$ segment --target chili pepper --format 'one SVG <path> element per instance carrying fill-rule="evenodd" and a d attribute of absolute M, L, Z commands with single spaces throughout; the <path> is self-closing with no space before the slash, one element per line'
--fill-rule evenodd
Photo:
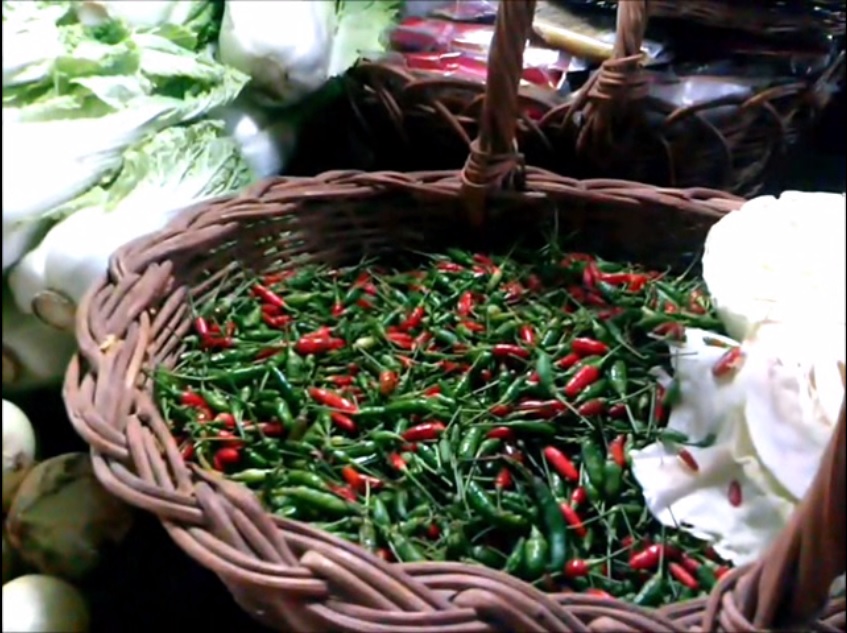
<path fill-rule="evenodd" d="M 618 435 L 609 445 L 609 455 L 614 462 L 616 464 L 621 468 L 625 468 L 627 465 L 627 460 L 625 447 L 627 440 L 627 435 Z"/>
<path fill-rule="evenodd" d="M 715 571 L 715 576 L 717 580 L 721 579 L 724 575 L 730 571 L 730 568 L 727 566 L 719 566 Z"/>
<path fill-rule="evenodd" d="M 473 310 L 475 303 L 473 293 L 467 290 L 460 295 L 457 306 L 457 314 L 461 317 L 468 317 Z"/>
<path fill-rule="evenodd" d="M 499 490 L 510 488 L 512 486 L 513 482 L 511 471 L 507 468 L 503 467 L 498 473 L 495 479 L 495 488 Z"/>
<path fill-rule="evenodd" d="M 632 603 L 638 606 L 651 607 L 656 606 L 660 601 L 665 588 L 665 580 L 661 569 L 647 581 L 633 599 Z"/>
<path fill-rule="evenodd" d="M 360 473 L 354 468 L 348 465 L 343 467 L 341 471 L 342 477 L 352 489 L 357 490 L 364 488 L 362 477 Z"/>
<path fill-rule="evenodd" d="M 569 380 L 564 389 L 565 395 L 571 398 L 575 398 L 585 389 L 600 378 L 601 373 L 599 368 L 594 365 L 585 365 L 579 369 L 573 377 Z"/>
<path fill-rule="evenodd" d="M 628 417 L 628 411 L 627 406 L 623 403 L 618 403 L 613 405 L 608 409 L 607 413 L 610 418 L 615 419 L 623 419 Z"/>
<path fill-rule="evenodd" d="M 521 342 L 527 345 L 531 346 L 535 344 L 536 340 L 536 334 L 534 328 L 530 325 L 524 324 L 519 327 L 518 332 L 518 336 Z"/>
<path fill-rule="evenodd" d="M 574 353 L 570 353 L 565 356 L 559 360 L 558 360 L 556 364 L 558 368 L 563 369 L 568 369 L 572 367 L 578 363 L 582 359 L 579 355 Z"/>
<path fill-rule="evenodd" d="M 210 333 L 209 325 L 205 318 L 201 317 L 196 317 L 193 323 L 195 332 L 202 338 L 208 337 Z"/>
<path fill-rule="evenodd" d="M 588 562 L 583 559 L 570 559 L 565 564 L 563 570 L 565 577 L 572 579 L 585 577 L 590 573 L 590 567 Z"/>
<path fill-rule="evenodd" d="M 700 586 L 698 580 L 687 571 L 683 566 L 675 562 L 673 562 L 668 565 L 668 570 L 671 576 L 681 584 L 686 587 L 693 590 L 699 590 Z"/>
<path fill-rule="evenodd" d="M 510 554 L 506 560 L 503 570 L 510 575 L 525 576 L 524 560 L 525 546 L 526 541 L 525 537 L 520 537 L 515 543 Z"/>
<path fill-rule="evenodd" d="M 732 480 L 729 485 L 728 492 L 728 498 L 729 502 L 732 507 L 739 507 L 742 503 L 742 491 L 740 483 L 736 480 Z"/>
<path fill-rule="evenodd" d="M 567 481 L 574 482 L 579 482 L 579 471 L 568 457 L 558 449 L 552 446 L 548 446 L 543 449 L 544 458 L 557 474 Z"/>
<path fill-rule="evenodd" d="M 741 366 L 744 360 L 744 355 L 741 347 L 737 346 L 724 353 L 712 367 L 712 373 L 715 378 L 724 378 L 735 374 Z"/>
<path fill-rule="evenodd" d="M 607 460 L 604 465 L 603 490 L 605 497 L 611 500 L 615 499 L 619 496 L 622 483 L 622 468 L 612 460 Z"/>
<path fill-rule="evenodd" d="M 240 451 L 234 447 L 223 447 L 216 451 L 213 458 L 213 465 L 216 471 L 224 471 L 228 466 L 232 466 L 240 461 L 241 457 Z"/>
<path fill-rule="evenodd" d="M 327 486 L 325 480 L 315 473 L 299 470 L 291 470 L 285 473 L 284 478 L 285 482 L 291 486 L 303 486 L 319 490 L 325 490 Z"/>
<path fill-rule="evenodd" d="M 549 355 L 539 350 L 537 357 L 535 371 L 538 377 L 538 381 L 543 390 L 548 396 L 552 395 L 555 389 L 552 364 Z"/>
<path fill-rule="evenodd" d="M 501 553 L 494 549 L 493 548 L 481 545 L 478 545 L 471 548 L 470 556 L 475 560 L 490 568 L 498 569 L 503 566 L 504 559 Z"/>
<path fill-rule="evenodd" d="M 193 444 L 187 444 L 181 449 L 180 453 L 184 461 L 188 462 L 192 460 L 195 454 L 195 448 Z"/>
<path fill-rule="evenodd" d="M 585 538 L 587 535 L 587 530 L 582 520 L 574 508 L 566 502 L 562 502 L 560 505 L 560 511 L 569 527 L 574 530 L 575 534 L 580 538 Z M 584 490 L 581 488 L 577 488 L 577 490 Z"/>
<path fill-rule="evenodd" d="M 602 452 L 599 447 L 590 442 L 583 442 L 581 450 L 582 460 L 589 484 L 598 490 L 603 488 L 605 473 L 605 464 Z M 590 493 L 591 491 L 590 487 L 586 485 L 586 491 Z"/>
<path fill-rule="evenodd" d="M 613 363 L 609 371 L 609 380 L 614 391 L 622 398 L 626 397 L 628 389 L 628 384 L 627 367 L 624 361 L 618 360 Z"/>
<path fill-rule="evenodd" d="M 549 560 L 548 571 L 555 571 L 560 570 L 565 561 L 567 545 L 567 524 L 552 493 L 546 484 L 540 479 L 536 477 L 532 481 L 533 493 L 541 507 L 543 524 L 546 530 L 547 543 L 549 547 Z"/>
<path fill-rule="evenodd" d="M 699 472 L 699 465 L 697 461 L 688 449 L 682 448 L 677 452 L 677 456 L 681 463 L 687 468 L 691 471 L 695 473 Z"/>
<path fill-rule="evenodd" d="M 285 302 L 275 293 L 264 285 L 257 284 L 253 286 L 252 291 L 253 295 L 260 299 L 264 303 L 275 306 L 279 308 L 285 308 Z"/>
<path fill-rule="evenodd" d="M 606 409 L 606 401 L 602 398 L 595 398 L 583 403 L 577 408 L 577 412 L 580 416 L 587 417 L 591 417 L 600 415 L 604 413 Z"/>
<path fill-rule="evenodd" d="M 522 517 L 513 513 L 499 510 L 487 494 L 476 481 L 470 480 L 466 485 L 465 491 L 468 504 L 473 509 L 493 524 L 511 530 L 520 529 L 526 525 L 526 520 Z"/>
<path fill-rule="evenodd" d="M 532 526 L 529 538 L 526 541 L 524 555 L 524 570 L 528 579 L 532 580 L 540 577 L 546 571 L 548 560 L 548 545 L 543 535 L 537 527 Z"/>
<path fill-rule="evenodd" d="M 477 451 L 485 433 L 485 429 L 480 426 L 475 426 L 466 431 L 458 447 L 458 455 L 460 459 L 468 461 L 474 459 Z"/>
<path fill-rule="evenodd" d="M 180 396 L 180 403 L 184 406 L 201 408 L 208 406 L 204 398 L 200 394 L 186 389 Z"/>
<path fill-rule="evenodd" d="M 609 348 L 606 344 L 596 340 L 588 338 L 577 338 L 572 341 L 571 346 L 572 352 L 577 354 L 582 357 L 594 355 L 603 355 L 609 352 Z"/>
<path fill-rule="evenodd" d="M 354 414 L 358 413 L 359 409 L 353 402 L 342 397 L 337 394 L 327 390 L 319 388 L 312 387 L 308 389 L 308 393 L 312 399 L 319 404 L 336 410 L 341 413 Z"/>
<path fill-rule="evenodd" d="M 387 456 L 387 460 L 390 465 L 396 470 L 402 472 L 406 471 L 407 467 L 406 461 L 404 460 L 402 456 L 396 453 L 392 453 Z"/>
<path fill-rule="evenodd" d="M 515 407 L 516 411 L 524 413 L 531 414 L 535 417 L 545 419 L 551 419 L 564 413 L 566 409 L 565 405 L 561 402 L 557 400 L 521 400 Z"/>
<path fill-rule="evenodd" d="M 295 351 L 303 356 L 324 354 L 328 352 L 343 348 L 346 345 L 342 339 L 331 337 L 317 337 L 311 336 L 309 337 L 303 337 L 296 342 L 294 346 Z"/>
<path fill-rule="evenodd" d="M 358 427 L 355 421 L 347 415 L 338 411 L 334 411 L 330 413 L 330 418 L 335 425 L 337 427 L 344 432 L 352 434 L 357 432 Z"/>
<path fill-rule="evenodd" d="M 529 357 L 530 353 L 528 350 L 519 346 L 511 344 L 496 344 L 492 347 L 491 351 L 494 357 L 500 359 L 512 357 L 521 359 L 525 359 Z"/>
<path fill-rule="evenodd" d="M 703 590 L 710 591 L 716 583 L 718 578 L 716 572 L 711 569 L 708 565 L 699 565 L 694 572 L 694 574 L 700 586 Z"/>
<path fill-rule="evenodd" d="M 414 338 L 410 335 L 404 332 L 390 332 L 386 333 L 387 340 L 401 349 L 410 350 L 415 346 Z"/>
<path fill-rule="evenodd" d="M 379 391 L 384 396 L 388 396 L 394 392 L 397 387 L 398 381 L 398 377 L 396 373 L 392 371 L 384 371 L 380 373 L 379 380 Z"/>
<path fill-rule="evenodd" d="M 575 509 L 579 506 L 583 505 L 588 499 L 588 495 L 584 487 L 578 485 L 573 491 L 570 498 L 570 506 Z"/>
<path fill-rule="evenodd" d="M 676 558 L 678 553 L 668 546 L 660 544 L 653 544 L 641 551 L 633 554 L 630 558 L 629 563 L 629 567 L 634 570 L 648 570 L 655 569 L 663 559 Z"/>
<path fill-rule="evenodd" d="M 680 560 L 681 565 L 691 574 L 696 574 L 701 565 L 698 561 L 687 554 L 683 554 Z"/>
<path fill-rule="evenodd" d="M 657 326 L 652 331 L 654 334 L 668 340 L 678 341 L 681 342 L 685 340 L 685 329 L 683 325 L 676 321 L 668 321 Z"/>
<path fill-rule="evenodd" d="M 508 427 L 503 426 L 499 427 L 495 427 L 487 432 L 485 437 L 489 439 L 497 439 L 505 441 L 513 441 L 515 437 L 514 431 Z"/>

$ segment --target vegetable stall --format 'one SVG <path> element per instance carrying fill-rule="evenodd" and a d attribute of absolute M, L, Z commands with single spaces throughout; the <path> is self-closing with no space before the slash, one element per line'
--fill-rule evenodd
<path fill-rule="evenodd" d="M 154 430 L 171 474 L 214 485 L 246 487 L 267 514 L 256 526 L 302 524 L 399 570 L 427 561 L 510 576 L 541 592 L 662 609 L 683 600 L 700 601 L 774 543 L 813 483 L 836 426 L 844 395 L 844 280 L 831 271 L 844 269 L 844 194 L 798 193 L 742 201 L 716 192 L 720 214 L 739 206 L 710 228 L 702 256 L 685 252 L 683 269 L 621 256 L 606 243 L 554 223 L 541 234 L 514 230 L 488 241 L 462 237 L 449 247 L 422 237 L 433 228 L 400 203 L 396 218 L 329 263 L 302 256 L 314 241 L 277 255 L 269 243 L 288 239 L 284 229 L 258 234 L 251 248 L 270 249 L 255 269 L 242 250 L 216 271 L 214 238 L 201 254 L 182 250 L 203 223 L 182 226 L 172 243 L 155 243 L 191 206 L 200 218 L 235 194 L 232 219 L 277 185 L 298 201 L 297 181 L 261 181 L 287 170 L 305 122 L 343 95 L 341 76 L 363 56 L 380 56 L 403 2 L 59 1 L 3 2 L 4 76 L 4 161 L 3 228 L 3 631 L 102 631 L 90 592 L 132 535 L 151 521 L 113 477 L 149 477 L 158 466 L 137 466 L 138 435 L 125 469 L 109 452 L 131 418 Z M 174 309 L 173 346 L 128 360 L 126 387 L 145 384 L 151 402 L 144 416 L 117 413 L 129 400 L 107 402 L 113 365 L 128 337 L 159 327 Z M 129 308 L 139 277 L 127 252 L 161 249 L 167 283 Z M 71 360 L 64 391 L 74 427 L 101 454 L 92 460 L 84 443 L 56 441 L 72 428 L 63 415 L 45 419 L 32 404 L 45 390 L 55 396 Z M 419 186 L 452 197 L 455 181 L 435 174 Z M 336 183 L 338 198 L 362 185 L 336 173 L 317 184 Z M 80 368 L 93 357 L 108 358 L 90 384 Z M 178 287 L 182 267 L 200 278 L 198 293 Z M 106 311 L 109 333 L 84 333 Z M 114 297 L 90 293 L 108 276 Z M 392 188 L 411 176 L 387 175 L 381 185 Z M 391 247 L 381 245 L 381 230 L 398 231 Z M 798 263 L 781 256 L 788 248 L 805 254 Z M 806 330 L 810 312 L 818 315 L 814 335 Z M 291 235 L 309 224 L 298 214 Z"/>

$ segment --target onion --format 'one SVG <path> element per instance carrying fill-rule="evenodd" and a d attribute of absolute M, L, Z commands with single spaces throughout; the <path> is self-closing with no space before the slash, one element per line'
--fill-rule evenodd
<path fill-rule="evenodd" d="M 27 472 L 32 466 L 35 460 L 36 442 L 34 431 L 29 419 L 19 407 L 3 398 L 2 405 L 2 417 L 3 421 L 2 440 L 2 474 L 3 478 L 2 497 L 3 513 L 8 510 L 15 493 Z"/>
<path fill-rule="evenodd" d="M 13 502 L 7 521 L 9 543 L 17 550 L 23 561 L 40 572 L 74 581 L 82 578 L 98 565 L 106 548 L 116 545 L 126 536 L 132 524 L 133 515 L 129 507 L 106 491 L 95 477 L 88 453 L 69 453 L 45 461 L 35 466 L 23 481 Z"/>
<path fill-rule="evenodd" d="M 2 535 L 2 583 L 4 584 L 13 578 L 15 574 L 17 566 L 17 557 L 15 552 L 8 543 L 5 532 Z"/>
<path fill-rule="evenodd" d="M 44 575 L 32 574 L 23 576 L 3 585 L 2 590 L 2 630 L 20 633 L 39 633 L 43 632 L 70 633 L 85 633 L 89 627 L 89 617 L 88 610 L 84 597 L 74 586 L 60 579 Z"/>

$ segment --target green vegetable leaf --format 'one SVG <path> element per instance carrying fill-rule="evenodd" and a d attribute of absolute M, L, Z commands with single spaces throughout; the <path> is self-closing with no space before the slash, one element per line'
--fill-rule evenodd
<path fill-rule="evenodd" d="M 370 1 L 354 0 L 338 0 L 336 7 L 336 22 L 328 75 L 332 77 L 345 73 L 364 54 L 385 51 L 385 37 L 388 31 L 397 21 L 402 2 L 398 0 L 374 0 Z"/>

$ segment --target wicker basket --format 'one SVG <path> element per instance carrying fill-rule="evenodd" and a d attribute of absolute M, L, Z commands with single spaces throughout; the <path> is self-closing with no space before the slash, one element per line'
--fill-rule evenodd
<path fill-rule="evenodd" d="M 640 51 L 649 12 L 674 7 L 677 13 L 724 3 L 627 0 L 619 3 L 614 57 L 604 63 L 569 101 L 554 108 L 532 90 L 521 90 L 521 108 L 517 131 L 518 141 L 530 164 L 578 178 L 620 178 L 669 187 L 711 187 L 745 196 L 755 195 L 789 143 L 806 131 L 825 104 L 844 71 L 844 52 L 817 78 L 760 90 L 755 93 L 718 98 L 694 106 L 675 109 L 648 95 L 648 75 L 642 66 Z M 359 64 L 346 75 L 355 116 L 375 154 L 377 164 L 403 165 L 405 169 L 456 168 L 462 164 L 471 140 L 477 135 L 484 88 L 470 81 L 438 78 L 387 64 L 367 62 Z M 533 2 L 511 0 L 517 10 L 531 13 Z"/>
<path fill-rule="evenodd" d="M 77 327 L 79 350 L 67 373 L 64 395 L 72 423 L 90 445 L 95 472 L 106 488 L 127 502 L 156 514 L 175 541 L 200 564 L 216 572 L 246 612 L 279 631 L 347 631 L 359 633 L 486 633 L 492 631 L 752 631 L 811 622 L 816 631 L 844 631 L 845 601 L 828 601 L 828 585 L 845 568 L 845 428 L 844 413 L 810 493 L 791 523 L 761 563 L 727 573 L 708 598 L 653 611 L 583 594 L 546 594 L 517 579 L 483 567 L 451 563 L 392 564 L 306 524 L 270 516 L 248 489 L 186 464 L 153 401 L 144 369 L 173 363 L 190 325 L 189 302 L 234 282 L 243 267 L 262 272 L 283 259 L 289 267 L 308 260 L 342 265 L 364 253 L 381 255 L 402 246 L 432 249 L 468 236 L 491 243 L 558 213 L 559 222 L 594 236 L 604 249 L 652 264 L 687 264 L 714 220 L 742 203 L 737 197 L 710 190 L 670 190 L 618 181 L 576 181 L 535 168 L 523 169 L 513 142 L 522 41 L 530 25 L 529 14 L 519 3 L 501 3 L 481 135 L 461 173 L 330 173 L 314 178 L 271 180 L 232 198 L 210 202 L 182 214 L 168 229 L 125 246 L 112 259 L 107 277 L 90 290 L 80 308 Z"/>

